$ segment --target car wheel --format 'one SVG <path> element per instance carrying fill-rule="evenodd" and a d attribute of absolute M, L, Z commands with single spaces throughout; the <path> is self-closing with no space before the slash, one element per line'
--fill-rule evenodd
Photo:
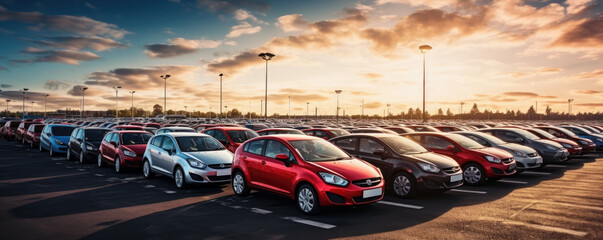
<path fill-rule="evenodd" d="M 66 159 L 69 161 L 73 160 L 72 159 L 71 152 L 70 148 L 67 148 L 66 155 Z"/>
<path fill-rule="evenodd" d="M 51 157 L 54 156 L 53 148 L 52 145 L 49 145 L 49 154 Z"/>
<path fill-rule="evenodd" d="M 33 149 L 34 148 L 34 144 L 33 140 L 30 144 L 30 148 Z"/>
<path fill-rule="evenodd" d="M 85 156 L 82 150 L 81 152 L 80 150 L 79 159 L 80 164 L 84 164 L 85 162 Z"/>
<path fill-rule="evenodd" d="M 115 168 L 115 172 L 117 173 L 121 173 L 122 171 L 121 162 L 119 156 L 116 156 L 115 159 L 114 164 Z"/>
<path fill-rule="evenodd" d="M 396 174 L 393 179 L 392 177 L 391 185 L 391 189 L 393 193 L 396 197 L 403 198 L 409 198 L 413 196 L 416 192 L 416 185 L 414 177 L 413 178 L 410 174 L 403 172 Z"/>
<path fill-rule="evenodd" d="M 470 185 L 481 185 L 485 183 L 486 178 L 484 169 L 479 165 L 475 163 L 469 163 L 463 167 L 463 175 L 465 183 L 465 184 Z"/>
<path fill-rule="evenodd" d="M 246 182 L 245 177 L 241 171 L 237 171 L 234 175 L 232 179 L 232 186 L 235 194 L 239 196 L 243 196 L 247 195 L 250 191 L 249 187 L 248 187 Z"/>
<path fill-rule="evenodd" d="M 99 153 L 97 157 L 97 166 L 100 168 L 104 167 L 103 157 L 101 153 Z"/>
<path fill-rule="evenodd" d="M 39 146 L 39 151 L 42 152 L 43 152 L 42 144 L 40 141 Z"/>
<path fill-rule="evenodd" d="M 143 170 L 143 176 L 148 179 L 154 177 L 154 173 L 152 171 L 150 163 L 148 160 L 145 160 L 143 163 L 142 172 Z"/>
<path fill-rule="evenodd" d="M 187 186 L 186 179 L 183 171 L 181 167 L 177 167 L 175 171 L 174 172 L 174 180 L 177 187 L 177 188 L 182 189 L 186 188 Z"/>
<path fill-rule="evenodd" d="M 296 200 L 298 209 L 303 213 L 309 215 L 314 215 L 320 212 L 320 208 L 318 196 L 315 189 L 309 184 L 303 184 L 299 189 L 296 194 Z"/>

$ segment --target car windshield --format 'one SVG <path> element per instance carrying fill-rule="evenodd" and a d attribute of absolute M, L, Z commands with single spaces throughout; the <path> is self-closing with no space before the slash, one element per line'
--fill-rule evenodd
<path fill-rule="evenodd" d="M 233 141 L 237 143 L 242 143 L 248 140 L 259 136 L 256 132 L 249 130 L 230 130 L 232 131 L 227 131 L 227 133 L 230 138 Z"/>
<path fill-rule="evenodd" d="M 484 133 L 480 132 L 471 132 L 471 134 L 473 134 L 485 139 L 490 142 L 494 143 L 495 145 L 499 145 L 508 144 L 508 143 L 500 139 L 489 134 Z"/>
<path fill-rule="evenodd" d="M 75 127 L 65 126 L 55 126 L 53 127 L 52 128 L 52 134 L 55 136 L 70 136 Z"/>
<path fill-rule="evenodd" d="M 311 140 L 295 140 L 289 141 L 290 143 L 295 149 L 302 158 L 304 160 L 310 162 L 333 161 L 348 159 L 351 157 L 339 148 L 323 139 L 313 139 Z"/>
<path fill-rule="evenodd" d="M 572 128 L 579 129 L 581 131 L 582 131 L 587 134 L 592 134 L 592 132 L 584 128 L 580 127 L 574 127 Z"/>
<path fill-rule="evenodd" d="M 17 128 L 20 124 L 22 122 L 11 122 L 10 124 L 10 128 Z"/>
<path fill-rule="evenodd" d="M 212 151 L 221 150 L 225 149 L 221 143 L 211 137 L 199 136 L 191 136 L 187 137 L 176 137 L 179 147 L 182 152 L 189 152 L 208 151 Z"/>
<path fill-rule="evenodd" d="M 471 139 L 461 135 L 453 134 L 450 134 L 446 135 L 448 138 L 460 145 L 464 148 L 469 149 L 478 149 L 485 148 L 484 146 Z"/>
<path fill-rule="evenodd" d="M 535 140 L 540 139 L 539 137 L 525 130 L 519 129 L 514 129 L 514 132 L 521 135 L 523 137 L 531 140 Z"/>
<path fill-rule="evenodd" d="M 416 154 L 420 153 L 429 152 L 429 151 L 417 143 L 404 137 L 398 136 L 391 136 L 393 137 L 381 138 L 381 140 L 386 144 L 393 150 L 397 153 L 400 154 Z"/>
<path fill-rule="evenodd" d="M 570 131 L 564 128 L 555 128 L 555 130 L 559 131 L 565 134 L 566 135 L 576 137 L 577 135 Z"/>
<path fill-rule="evenodd" d="M 342 129 L 338 129 L 336 130 L 332 129 L 328 131 L 334 136 L 334 137 L 346 135 L 350 135 L 351 134 L 347 131 Z"/>
<path fill-rule="evenodd" d="M 112 130 L 100 129 L 89 129 L 85 130 L 86 139 L 85 140 L 94 142 L 98 142 L 102 141 L 103 138 L 107 132 L 108 132 Z"/>
<path fill-rule="evenodd" d="M 37 125 L 34 127 L 34 131 L 38 133 L 39 133 L 43 130 L 44 126 L 45 125 Z"/>
<path fill-rule="evenodd" d="M 123 145 L 130 145 L 147 144 L 148 141 L 153 135 L 149 133 L 123 133 L 122 136 L 122 141 Z"/>
<path fill-rule="evenodd" d="M 543 139 L 552 139 L 556 138 L 556 137 L 549 133 L 545 131 L 540 129 L 534 129 L 536 128 L 532 129 L 531 130 L 535 132 L 536 132 L 540 135 L 543 136 Z"/>

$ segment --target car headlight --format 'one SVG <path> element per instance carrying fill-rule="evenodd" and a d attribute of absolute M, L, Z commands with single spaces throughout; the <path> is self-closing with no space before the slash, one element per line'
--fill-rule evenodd
<path fill-rule="evenodd" d="M 595 139 L 600 142 L 603 142 L 603 139 L 599 138 Z"/>
<path fill-rule="evenodd" d="M 583 140 L 579 140 L 579 143 L 582 145 L 589 145 L 589 143 L 588 142 Z"/>
<path fill-rule="evenodd" d="M 348 181 L 336 175 L 328 173 L 323 172 L 319 172 L 319 174 L 326 183 L 338 186 L 347 186 L 348 182 Z"/>
<path fill-rule="evenodd" d="M 569 144 L 565 143 L 561 143 L 561 145 L 565 148 L 571 148 L 573 147 Z"/>
<path fill-rule="evenodd" d="M 65 144 L 61 141 L 57 139 L 55 139 L 54 142 L 59 145 L 63 145 Z"/>
<path fill-rule="evenodd" d="M 200 169 L 204 169 L 208 166 L 205 163 L 199 160 L 191 158 L 188 158 L 187 161 L 191 167 Z"/>
<path fill-rule="evenodd" d="M 94 151 L 97 150 L 95 146 L 87 144 L 86 147 L 86 149 L 90 151 Z"/>
<path fill-rule="evenodd" d="M 527 157 L 527 154 L 524 153 L 520 151 L 513 151 L 515 155 L 522 157 Z"/>
<path fill-rule="evenodd" d="M 500 159 L 497 157 L 486 155 L 482 156 L 488 161 L 494 163 L 501 163 L 501 159 Z"/>
<path fill-rule="evenodd" d="M 434 165 L 432 164 L 421 162 L 417 162 L 418 166 L 422 168 L 421 169 L 427 172 L 436 173 L 440 171 L 440 169 Z"/>
<path fill-rule="evenodd" d="M 123 154 L 126 156 L 131 157 L 136 157 L 137 155 L 137 154 L 131 151 L 127 150 L 123 150 Z"/>
<path fill-rule="evenodd" d="M 559 149 L 557 148 L 556 147 L 551 145 L 545 144 L 545 147 L 549 150 L 553 151 L 557 151 Z"/>

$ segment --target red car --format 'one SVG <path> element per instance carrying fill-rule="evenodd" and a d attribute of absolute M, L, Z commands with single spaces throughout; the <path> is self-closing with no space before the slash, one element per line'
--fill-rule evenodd
<path fill-rule="evenodd" d="M 126 130 L 144 131 L 143 127 L 134 125 L 117 125 L 113 127 L 112 128 L 112 129 L 117 131 Z"/>
<path fill-rule="evenodd" d="M 468 138 L 457 134 L 424 132 L 422 133 L 411 133 L 403 135 L 415 141 L 433 152 L 453 158 L 462 167 L 465 184 L 472 185 L 481 185 L 485 183 L 486 179 L 497 180 L 503 177 L 516 173 L 516 163 L 511 154 L 503 150 L 491 147 L 486 147 Z"/>
<path fill-rule="evenodd" d="M 549 140 L 556 142 L 560 144 L 569 151 L 571 155 L 578 155 L 582 154 L 582 148 L 579 144 L 572 140 L 567 139 L 559 138 L 556 137 L 544 130 L 535 128 L 525 128 L 523 129 L 537 136 L 542 139 Z"/>
<path fill-rule="evenodd" d="M 305 135 L 304 132 L 301 131 L 296 129 L 286 128 L 266 128 L 268 129 L 263 129 L 256 132 L 261 136 L 267 135 L 282 134 L 294 134 Z"/>
<path fill-rule="evenodd" d="M 571 140 L 579 144 L 582 148 L 582 153 L 588 153 L 592 152 L 596 150 L 596 144 L 591 140 L 584 138 L 579 137 L 575 134 L 567 129 L 553 126 L 539 126 L 535 127 L 535 128 L 543 130 L 558 138 L 562 138 Z"/>
<path fill-rule="evenodd" d="M 257 133 L 247 128 L 241 127 L 215 127 L 213 128 L 206 129 L 201 132 L 209 135 L 213 137 L 220 142 L 230 151 L 234 153 L 240 145 L 244 142 L 248 140 L 259 136 Z"/>
<path fill-rule="evenodd" d="M 336 137 L 350 134 L 349 132 L 343 129 L 335 128 L 312 128 L 308 129 L 305 129 L 301 131 L 307 135 L 312 136 L 313 136 L 325 139 L 326 140 Z"/>
<path fill-rule="evenodd" d="M 16 134 L 18 126 L 20 125 L 21 121 L 17 120 L 13 120 L 6 122 L 3 128 L 2 129 L 2 137 L 8 140 L 9 142 L 11 139 L 15 139 Z"/>
<path fill-rule="evenodd" d="M 129 131 L 126 130 L 122 131 L 114 131 L 106 134 L 99 148 L 99 152 L 97 162 L 98 167 L 104 167 L 105 163 L 108 163 L 114 166 L 117 173 L 122 172 L 126 168 L 138 168 L 142 166 L 142 158 L 146 149 L 148 140 L 154 135 L 145 131 Z"/>
<path fill-rule="evenodd" d="M 435 126 L 433 127 L 443 132 L 463 131 L 467 131 L 467 129 L 463 129 L 459 127 L 444 125 L 440 126 Z"/>
<path fill-rule="evenodd" d="M 202 131 L 206 129 L 217 127 L 241 127 L 240 125 L 234 124 L 199 124 L 192 127 L 192 128 L 196 130 L 201 132 Z"/>
<path fill-rule="evenodd" d="M 440 130 L 434 127 L 426 125 L 406 125 L 405 127 L 412 129 L 417 132 L 441 132 Z"/>
<path fill-rule="evenodd" d="M 24 140 L 24 144 L 29 144 L 32 149 L 37 146 L 39 145 L 40 137 L 40 135 L 45 125 L 46 124 L 31 124 L 28 129 L 25 133 L 23 138 Z"/>
<path fill-rule="evenodd" d="M 301 135 L 271 135 L 258 137 L 244 143 L 235 153 L 232 169 L 232 184 L 235 194 L 242 196 L 248 194 L 251 189 L 261 189 L 282 195 L 295 200 L 300 211 L 305 214 L 317 214 L 322 206 L 339 205 L 347 206 L 373 203 L 383 198 L 384 182 L 381 170 L 366 162 L 352 157 L 336 146 L 323 139 Z"/>
<path fill-rule="evenodd" d="M 36 123 L 32 121 L 23 121 L 25 122 L 21 122 L 18 127 L 16 133 L 15 140 L 25 144 L 24 138 L 23 137 L 27 130 L 31 124 Z"/>
<path fill-rule="evenodd" d="M 150 127 L 158 129 L 161 128 L 161 124 L 157 123 L 147 123 L 142 127 Z"/>

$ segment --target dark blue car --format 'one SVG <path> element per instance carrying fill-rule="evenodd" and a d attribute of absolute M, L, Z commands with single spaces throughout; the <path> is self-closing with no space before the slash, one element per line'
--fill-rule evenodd
<path fill-rule="evenodd" d="M 567 126 L 561 126 L 561 127 L 569 130 L 575 134 L 579 137 L 588 139 L 592 141 L 596 144 L 596 147 L 597 151 L 603 151 L 603 135 L 595 133 L 592 132 L 582 127 L 566 125 Z"/>

